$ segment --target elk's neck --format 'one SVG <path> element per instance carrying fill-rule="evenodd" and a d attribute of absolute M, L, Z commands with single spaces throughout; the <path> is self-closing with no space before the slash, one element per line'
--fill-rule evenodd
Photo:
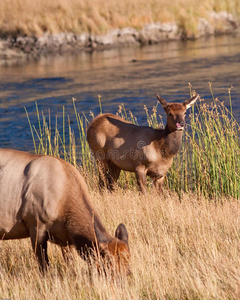
<path fill-rule="evenodd" d="M 94 214 L 91 222 L 85 223 L 86 227 L 81 224 L 78 225 L 78 231 L 75 227 L 75 232 L 73 232 L 73 242 L 77 250 L 81 256 L 82 258 L 86 259 L 92 254 L 92 250 L 97 249 L 99 249 L 99 243 L 104 242 L 102 243 L 106 243 L 113 239 L 112 238 L 110 234 L 106 231 L 97 215 Z"/>
<path fill-rule="evenodd" d="M 98 214 L 96 212 L 91 203 L 89 196 L 84 194 L 76 200 L 70 201 L 67 212 L 64 214 L 67 218 L 66 223 L 70 235 L 78 251 L 82 252 L 82 251 L 86 250 L 86 246 L 89 248 L 96 247 L 96 242 L 99 242 L 99 238 L 107 241 L 112 237 L 106 230 L 103 226 Z"/>
<path fill-rule="evenodd" d="M 165 136 L 164 149 L 167 156 L 172 156 L 176 155 L 179 150 L 181 146 L 183 131 L 176 130 L 174 131 L 169 130 L 167 126 L 166 125 L 165 132 Z"/>

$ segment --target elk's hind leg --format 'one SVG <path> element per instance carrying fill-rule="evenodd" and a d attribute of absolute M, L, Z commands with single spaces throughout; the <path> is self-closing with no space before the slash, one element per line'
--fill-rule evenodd
<path fill-rule="evenodd" d="M 121 169 L 112 162 L 113 161 L 108 160 L 107 165 L 107 173 L 108 189 L 112 191 L 115 189 L 116 183 L 120 175 Z"/>
<path fill-rule="evenodd" d="M 47 252 L 47 247 L 48 235 L 46 230 L 46 226 L 40 222 L 36 223 L 38 224 L 34 224 L 29 227 L 29 231 L 33 250 L 37 257 L 41 270 L 42 271 L 46 271 L 49 264 L 49 262 Z"/>
<path fill-rule="evenodd" d="M 106 188 L 112 191 L 114 190 L 115 184 L 119 177 L 121 170 L 121 169 L 114 164 L 111 160 L 102 160 L 98 159 L 97 162 L 99 177 L 99 187 L 100 191 L 105 188 Z"/>
<path fill-rule="evenodd" d="M 103 189 L 108 187 L 108 179 L 107 175 L 108 169 L 107 161 L 105 160 L 98 159 L 96 160 L 98 169 L 99 183 L 99 190 L 102 191 Z"/>

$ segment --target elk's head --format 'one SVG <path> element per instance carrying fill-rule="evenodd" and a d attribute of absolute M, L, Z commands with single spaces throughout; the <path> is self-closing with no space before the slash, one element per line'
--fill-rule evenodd
<path fill-rule="evenodd" d="M 167 115 L 167 125 L 170 131 L 174 131 L 178 130 L 181 131 L 184 129 L 185 121 L 186 110 L 192 106 L 197 100 L 199 96 L 198 94 L 189 99 L 184 101 L 181 103 L 169 103 L 158 95 L 157 93 L 156 96 L 158 100 L 161 104 L 165 111 Z"/>
<path fill-rule="evenodd" d="M 119 224 L 115 232 L 115 238 L 110 240 L 106 240 L 104 236 L 95 228 L 96 235 L 98 240 L 100 254 L 103 259 L 104 265 L 108 267 L 111 271 L 113 275 L 123 274 L 124 275 L 130 275 L 129 261 L 130 257 L 130 252 L 128 244 L 128 234 L 126 228 L 124 224 Z"/>

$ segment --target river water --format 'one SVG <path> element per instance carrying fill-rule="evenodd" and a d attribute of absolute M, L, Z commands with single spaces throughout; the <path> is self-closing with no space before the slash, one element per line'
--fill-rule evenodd
<path fill-rule="evenodd" d="M 99 112 L 98 95 L 101 95 L 103 112 L 116 112 L 120 104 L 124 103 L 127 110 L 131 110 L 137 118 L 139 124 L 147 125 L 144 104 L 150 109 L 157 103 L 155 96 L 156 91 L 164 98 L 171 102 L 181 101 L 189 98 L 189 81 L 193 87 L 208 104 L 212 101 L 208 83 L 212 82 L 215 97 L 229 106 L 228 89 L 232 84 L 233 88 L 231 92 L 234 115 L 240 122 L 240 36 L 224 36 L 216 38 L 200 39 L 196 41 L 178 42 L 166 42 L 156 45 L 107 50 L 99 52 L 87 53 L 80 53 L 79 55 L 48 57 L 35 61 L 26 62 L 21 60 L 0 61 L 0 147 L 33 151 L 33 146 L 31 134 L 24 108 L 28 111 L 33 125 L 37 125 L 37 119 L 35 107 L 37 101 L 40 110 L 47 114 L 49 109 L 53 118 L 57 115 L 61 116 L 63 104 L 66 109 L 66 113 L 73 120 L 72 127 L 76 126 L 73 115 L 72 98 L 76 99 L 77 111 L 85 113 L 88 117 L 91 110 L 96 116 Z M 165 115 L 159 104 L 158 112 Z M 61 121 L 59 125 L 61 130 Z"/>

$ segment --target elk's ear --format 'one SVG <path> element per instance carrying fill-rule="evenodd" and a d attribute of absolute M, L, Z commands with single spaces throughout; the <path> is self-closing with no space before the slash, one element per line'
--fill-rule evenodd
<path fill-rule="evenodd" d="M 100 226 L 96 220 L 95 218 L 94 227 L 95 233 L 97 241 L 95 242 L 98 243 L 99 247 L 100 252 L 105 254 L 109 251 L 107 249 L 108 241 L 102 230 L 102 228 L 100 228 Z"/>
<path fill-rule="evenodd" d="M 105 230 L 102 226 L 102 224 L 99 224 L 97 221 L 96 217 L 95 216 L 94 224 L 94 228 L 96 236 L 97 241 L 100 243 L 106 244 L 108 241 L 105 234 L 104 235 Z"/>
<path fill-rule="evenodd" d="M 159 96 L 160 95 L 156 93 L 156 96 L 158 100 L 164 109 L 166 110 L 168 105 L 168 102 Z"/>
<path fill-rule="evenodd" d="M 122 224 L 119 224 L 115 232 L 115 237 L 122 241 L 124 241 L 127 245 L 128 243 L 128 233 L 126 228 L 124 224 L 120 223 Z"/>
<path fill-rule="evenodd" d="M 192 106 L 197 100 L 199 97 L 199 96 L 197 93 L 196 95 L 189 99 L 184 101 L 182 104 L 185 106 L 186 110 Z"/>

